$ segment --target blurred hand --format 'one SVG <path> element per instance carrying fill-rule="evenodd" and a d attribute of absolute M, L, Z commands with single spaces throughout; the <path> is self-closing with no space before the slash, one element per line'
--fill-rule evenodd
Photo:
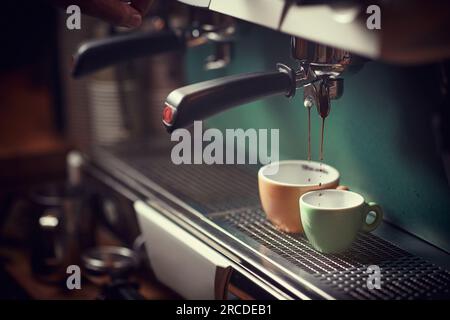
<path fill-rule="evenodd" d="M 132 28 L 140 26 L 142 22 L 142 19 L 149 10 L 153 0 L 131 0 L 127 1 L 121 0 L 52 0 L 60 6 L 78 5 L 81 9 L 81 13 L 89 15 L 99 18 L 115 25 Z"/>

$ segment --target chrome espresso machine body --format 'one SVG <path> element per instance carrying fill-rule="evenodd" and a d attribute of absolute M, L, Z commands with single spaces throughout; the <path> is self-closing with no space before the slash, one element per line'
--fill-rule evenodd
<path fill-rule="evenodd" d="M 446 248 L 431 244 L 387 221 L 371 234 L 360 234 L 350 250 L 339 254 L 323 254 L 314 250 L 303 235 L 282 233 L 266 219 L 258 197 L 257 175 L 258 165 L 176 165 L 172 163 L 170 137 L 157 135 L 105 145 L 93 145 L 83 153 L 82 177 L 92 185 L 111 228 L 131 244 L 138 235 L 143 236 L 150 267 L 158 279 L 185 298 L 194 299 L 429 299 L 450 297 L 450 256 Z M 341 76 L 359 69 L 368 58 L 405 63 L 424 63 L 448 57 L 449 44 L 446 39 L 432 39 L 427 47 L 410 47 L 406 61 L 399 61 L 400 54 L 384 34 L 390 30 L 368 30 L 365 25 L 363 6 L 359 3 L 334 1 L 329 5 L 319 1 L 183 0 L 191 11 L 190 18 L 173 28 L 169 25 L 159 31 L 87 44 L 78 52 L 75 75 L 82 75 L 131 57 L 123 53 L 133 46 L 132 56 L 139 56 L 202 46 L 213 44 L 215 54 L 206 60 L 206 69 L 219 69 L 240 58 L 233 50 L 234 43 L 240 41 L 236 18 L 289 34 L 293 40 L 285 45 L 297 63 L 294 68 L 279 63 L 275 71 L 234 75 L 186 86 L 172 91 L 161 105 L 162 120 L 169 132 L 233 107 L 273 95 L 292 97 L 298 88 L 303 88 L 303 105 L 308 108 L 315 106 L 321 118 L 329 117 L 332 101 L 343 95 L 344 81 Z M 369 289 L 365 284 L 372 265 L 379 266 L 383 274 L 381 290 Z M 109 61 L 101 58 L 108 50 L 113 45 L 115 52 Z M 387 13 L 387 29 L 390 21 Z M 340 112 L 338 107 L 332 114 Z"/>

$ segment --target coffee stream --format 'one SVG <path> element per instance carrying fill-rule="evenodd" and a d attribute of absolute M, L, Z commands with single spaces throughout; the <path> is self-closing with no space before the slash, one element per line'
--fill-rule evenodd
<path fill-rule="evenodd" d="M 323 147 L 324 145 L 324 134 L 325 122 L 325 118 L 322 118 L 321 134 L 321 138 L 320 153 L 320 158 L 321 164 L 322 164 L 324 157 Z"/>
<path fill-rule="evenodd" d="M 312 157 L 311 156 L 311 108 L 308 108 L 308 158 L 307 156 L 308 161 L 311 161 Z M 323 117 L 322 116 L 321 133 L 320 153 L 319 158 L 320 162 L 322 163 L 324 159 L 324 138 L 325 122 L 325 118 Z"/>
<path fill-rule="evenodd" d="M 311 108 L 308 108 L 308 161 L 311 161 Z"/>
<path fill-rule="evenodd" d="M 320 159 L 319 171 L 320 173 L 319 180 L 322 180 L 322 175 L 323 171 L 322 166 L 324 158 L 324 143 L 325 121 L 325 117 L 320 117 L 322 118 L 321 129 L 321 135 L 320 150 L 319 161 Z M 308 112 L 308 161 L 311 161 L 312 157 L 311 156 L 311 108 L 307 108 Z M 319 182 L 318 186 L 320 187 L 322 186 L 322 182 Z M 319 193 L 318 197 L 322 197 L 322 193 Z M 308 182 L 311 182 L 311 178 L 308 178 Z M 318 202 L 318 206 L 320 206 L 320 202 Z"/>
<path fill-rule="evenodd" d="M 307 108 L 308 112 L 308 161 L 311 161 L 311 108 Z M 311 178 L 308 178 L 308 182 L 311 182 Z"/>
<path fill-rule="evenodd" d="M 324 137 L 325 121 L 325 117 L 322 117 L 321 134 L 320 154 L 320 159 L 319 157 L 320 163 L 320 180 L 322 180 L 322 175 L 323 171 L 322 166 L 324 158 L 324 153 L 323 149 L 324 145 Z M 320 197 L 323 195 L 320 192 L 318 196 Z M 319 184 L 319 187 L 321 187 L 322 183 L 321 181 Z M 320 208 L 320 201 L 319 199 L 318 205 Z"/>

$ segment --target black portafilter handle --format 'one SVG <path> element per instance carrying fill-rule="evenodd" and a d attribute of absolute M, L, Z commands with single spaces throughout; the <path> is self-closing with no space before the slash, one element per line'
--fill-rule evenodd
<path fill-rule="evenodd" d="M 284 94 L 289 97 L 294 95 L 296 89 L 295 72 L 290 68 L 281 64 L 277 64 L 278 71 L 254 73 L 235 75 L 203 82 L 186 86 L 175 90 L 170 93 L 166 100 L 163 112 L 163 122 L 169 133 L 179 128 L 191 126 L 195 120 L 202 120 L 233 107 L 273 95 Z"/>
<path fill-rule="evenodd" d="M 185 41 L 172 30 L 163 30 L 152 32 L 135 32 L 127 34 L 113 36 L 103 39 L 95 40 L 82 44 L 74 56 L 74 61 L 72 75 L 76 78 L 84 76 L 107 67 L 132 59 L 160 53 L 182 49 L 185 45 Z"/>

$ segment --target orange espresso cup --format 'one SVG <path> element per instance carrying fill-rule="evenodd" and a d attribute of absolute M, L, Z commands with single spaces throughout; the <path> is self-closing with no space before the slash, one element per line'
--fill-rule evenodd
<path fill-rule="evenodd" d="M 259 195 L 262 206 L 269 220 L 277 227 L 284 232 L 295 233 L 303 232 L 300 214 L 299 200 L 302 195 L 310 191 L 324 189 L 338 189 L 340 176 L 338 171 L 334 168 L 326 164 L 312 161 L 300 160 L 286 160 L 271 163 L 260 168 L 258 175 Z"/>

